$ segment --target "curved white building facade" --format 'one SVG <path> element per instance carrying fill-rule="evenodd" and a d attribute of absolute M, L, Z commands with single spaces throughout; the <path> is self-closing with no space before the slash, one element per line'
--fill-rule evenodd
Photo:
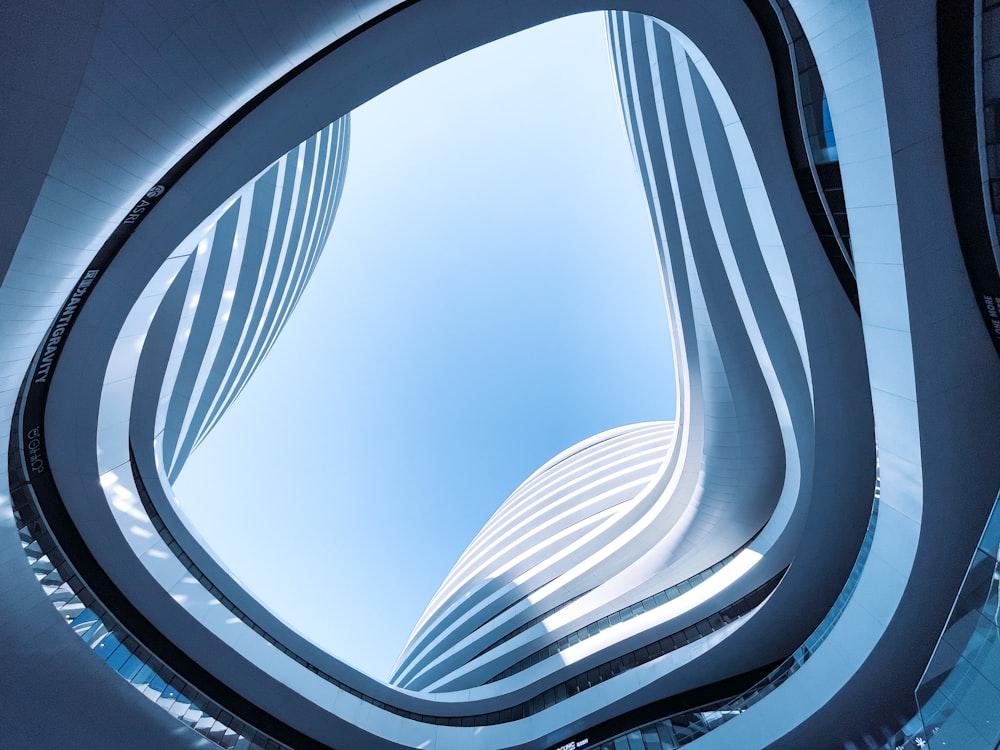
<path fill-rule="evenodd" d="M 948 688 L 950 675 L 983 677 L 977 696 L 990 689 L 990 633 L 961 629 L 997 595 L 972 572 L 988 570 L 994 537 L 982 534 L 999 487 L 1000 317 L 993 165 L 994 9 L 964 2 L 920 0 L 899 7 L 856 0 L 707 0 L 694 6 L 635 1 L 608 15 L 609 41 L 625 122 L 647 199 L 668 296 L 678 383 L 677 422 L 633 425 L 587 440 L 544 465 L 506 501 L 460 559 L 417 625 L 388 685 L 362 674 L 296 635 L 244 591 L 176 517 L 169 484 L 266 352 L 308 279 L 344 184 L 349 110 L 433 63 L 540 22 L 601 6 L 582 0 L 536 2 L 411 0 L 401 3 L 216 4 L 192 9 L 97 1 L 67 9 L 4 9 L 6 131 L 0 149 L 6 175 L 0 291 L 1 413 L 11 439 L 0 499 L 1 601 L 0 746 L 20 747 L 440 748 L 802 747 L 995 746 L 989 708 Z"/>

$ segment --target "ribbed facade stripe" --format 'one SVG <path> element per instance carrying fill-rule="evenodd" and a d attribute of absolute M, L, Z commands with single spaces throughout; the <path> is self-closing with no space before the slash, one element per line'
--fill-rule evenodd
<path fill-rule="evenodd" d="M 194 6 L 100 1 L 0 9 L 6 35 L 0 239 L 0 418 L 9 430 L 8 462 L 0 466 L 0 746 L 193 749 L 209 744 L 241 750 L 571 750 L 863 747 L 992 749 L 997 743 L 994 624 L 998 469 L 1000 384 L 995 178 L 996 2 L 913 0 L 903 5 L 855 0 L 701 0 L 697 3 L 635 2 L 606 16 L 612 73 L 659 260 L 677 375 L 676 421 L 623 426 L 582 441 L 545 463 L 506 500 L 458 560 L 416 624 L 388 684 L 364 674 L 297 634 L 253 598 L 183 523 L 170 484 L 274 344 L 318 262 L 347 176 L 348 112 L 380 91 L 464 50 L 592 5 L 574 0 L 296 4 L 226 0 Z"/>
<path fill-rule="evenodd" d="M 558 593 L 545 599 L 545 609 L 559 608 L 574 594 L 559 578 L 570 570 L 574 558 L 566 557 L 561 565 L 548 565 L 545 577 L 530 577 L 531 568 L 557 559 L 559 552 L 590 536 L 611 528 L 606 522 L 655 482 L 673 446 L 674 423 L 651 423 L 621 429 L 609 436 L 599 436 L 568 450 L 568 456 L 546 465 L 518 487 L 485 525 L 442 584 L 408 643 L 392 679 L 401 686 L 415 689 L 445 682 L 449 672 L 439 665 L 465 666 L 453 651 L 476 654 L 478 664 L 490 662 L 491 654 L 477 651 L 472 644 L 487 642 L 507 643 L 505 636 L 538 614 L 541 599 L 535 600 L 543 586 Z M 512 596 L 523 605 L 514 608 L 505 606 Z M 597 579 L 602 577 L 599 569 L 592 572 Z"/>
<path fill-rule="evenodd" d="M 187 292 L 187 303 L 195 314 L 176 333 L 173 358 L 181 358 L 175 375 L 163 381 L 164 392 L 170 394 L 163 426 L 162 449 L 168 478 L 175 479 L 192 449 L 203 440 L 269 350 L 301 294 L 327 239 L 344 183 L 350 127 L 346 119 L 330 126 L 280 159 L 239 193 L 224 212 L 208 220 L 205 234 L 188 238 L 186 245 L 195 247 L 195 272 Z"/>

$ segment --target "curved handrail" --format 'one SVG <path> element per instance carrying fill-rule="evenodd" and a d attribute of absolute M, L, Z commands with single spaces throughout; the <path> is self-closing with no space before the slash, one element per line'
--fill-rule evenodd
<path fill-rule="evenodd" d="M 865 536 L 856 562 L 841 592 L 826 616 L 801 646 L 765 677 L 738 695 L 648 722 L 587 746 L 595 750 L 616 750 L 619 746 L 616 741 L 637 734 L 647 743 L 645 748 L 658 747 L 649 743 L 658 742 L 661 750 L 669 750 L 688 744 L 741 714 L 779 687 L 805 664 L 829 634 L 840 618 L 852 596 L 866 564 L 877 524 L 880 489 L 880 481 L 877 476 L 871 514 Z"/>

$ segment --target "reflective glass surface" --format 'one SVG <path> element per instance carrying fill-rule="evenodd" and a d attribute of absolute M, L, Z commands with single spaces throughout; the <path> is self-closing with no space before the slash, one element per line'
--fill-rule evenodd
<path fill-rule="evenodd" d="M 997 500 L 940 639 L 915 693 L 923 735 L 929 748 L 948 748 L 995 747 L 1000 737 L 1000 549 L 1000 494 Z"/>
<path fill-rule="evenodd" d="M 802 646 L 766 677 L 744 692 L 731 698 L 665 717 L 607 740 L 586 745 L 594 750 L 667 750 L 680 747 L 699 738 L 729 720 L 738 716 L 779 687 L 806 662 L 825 639 L 839 619 L 852 596 L 865 566 L 874 537 L 877 521 L 881 482 L 876 478 L 873 507 L 868 526 L 857 560 L 840 594 L 827 615 Z"/>
<path fill-rule="evenodd" d="M 285 746 L 225 711 L 216 703 L 189 685 L 138 643 L 104 608 L 83 585 L 66 560 L 62 560 L 58 566 L 53 564 L 52 557 L 62 557 L 52 545 L 52 540 L 36 517 L 28 518 L 25 514 L 30 512 L 22 508 L 15 512 L 21 543 L 33 572 L 52 603 L 77 635 L 110 667 L 148 699 L 155 702 L 189 727 L 220 747 L 235 750 L 291 750 Z"/>

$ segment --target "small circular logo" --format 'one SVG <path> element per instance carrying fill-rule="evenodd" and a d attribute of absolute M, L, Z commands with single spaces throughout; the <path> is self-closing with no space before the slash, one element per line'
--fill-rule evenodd
<path fill-rule="evenodd" d="M 146 193 L 146 198 L 155 198 L 161 196 L 165 191 L 165 187 L 161 184 L 155 186 Z"/>

